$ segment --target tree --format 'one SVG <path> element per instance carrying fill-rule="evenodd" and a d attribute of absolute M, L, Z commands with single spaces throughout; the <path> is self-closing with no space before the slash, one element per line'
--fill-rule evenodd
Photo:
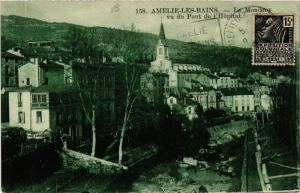
<path fill-rule="evenodd" d="M 14 47 L 17 45 L 16 42 L 11 39 L 8 39 L 6 36 L 2 35 L 1 38 L 1 48 L 4 52 L 5 51 Z"/>
<path fill-rule="evenodd" d="M 91 156 L 95 156 L 96 148 L 96 115 L 100 105 L 102 96 L 102 92 L 101 83 L 102 79 L 101 75 L 103 75 L 102 71 L 104 67 L 102 60 L 102 57 L 104 52 L 104 48 L 97 45 L 95 35 L 95 31 L 89 30 L 84 31 L 79 29 L 74 28 L 69 32 L 68 42 L 71 47 L 72 53 L 79 60 L 73 63 L 74 75 L 74 85 L 78 90 L 79 96 L 84 114 L 92 129 L 92 139 Z"/>
<path fill-rule="evenodd" d="M 131 118 L 132 112 L 133 107 L 137 99 L 137 93 L 135 89 L 136 89 L 137 85 L 137 75 L 133 66 L 131 69 L 131 74 L 129 75 L 128 63 L 127 65 L 126 63 L 125 76 L 126 92 L 125 107 L 122 125 L 121 128 L 120 138 L 119 143 L 119 147 L 118 151 L 119 153 L 119 157 L 118 161 L 121 166 L 123 159 L 123 143 L 126 131 Z"/>

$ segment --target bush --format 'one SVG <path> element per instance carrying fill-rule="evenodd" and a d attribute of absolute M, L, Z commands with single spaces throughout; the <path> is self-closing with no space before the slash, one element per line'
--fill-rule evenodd
<path fill-rule="evenodd" d="M 27 138 L 26 131 L 22 128 L 16 127 L 12 127 L 14 128 L 10 128 L 2 132 L 2 159 L 5 159 L 22 151 L 23 144 L 26 142 Z"/>

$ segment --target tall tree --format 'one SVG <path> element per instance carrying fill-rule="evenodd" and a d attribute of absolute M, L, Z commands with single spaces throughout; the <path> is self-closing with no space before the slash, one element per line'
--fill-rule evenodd
<path fill-rule="evenodd" d="M 85 30 L 76 29 L 72 29 L 69 34 L 68 41 L 72 51 L 73 56 L 78 59 L 73 63 L 74 75 L 74 84 L 78 90 L 79 96 L 82 106 L 84 114 L 88 122 L 91 126 L 92 130 L 92 139 L 91 156 L 95 156 L 96 148 L 96 115 L 100 105 L 103 90 L 101 87 L 102 85 L 103 63 L 102 59 L 104 51 L 104 48 L 99 46 L 96 41 L 95 32 L 93 29 Z"/>
<path fill-rule="evenodd" d="M 129 74 L 129 71 L 128 66 L 126 63 L 125 76 L 126 92 L 125 107 L 122 125 L 121 128 L 120 138 L 119 143 L 119 151 L 118 149 L 119 155 L 119 163 L 121 166 L 123 159 L 123 145 L 126 131 L 131 118 L 133 106 L 134 106 L 138 96 L 137 95 L 137 90 L 136 90 L 138 82 L 137 79 L 137 72 L 136 72 L 134 67 L 131 67 L 130 72 Z"/>

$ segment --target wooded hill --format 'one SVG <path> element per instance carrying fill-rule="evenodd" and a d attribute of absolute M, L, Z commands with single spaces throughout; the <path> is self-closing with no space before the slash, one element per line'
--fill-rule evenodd
<path fill-rule="evenodd" d="M 2 34 L 1 34 L 3 42 L 2 45 L 3 50 L 11 45 L 25 47 L 27 41 L 52 40 L 54 41 L 56 46 L 62 49 L 68 49 L 66 43 L 66 38 L 71 29 L 92 30 L 95 35 L 96 43 L 109 45 L 114 43 L 122 45 L 127 44 L 131 44 L 142 43 L 143 47 L 136 46 L 131 48 L 139 50 L 132 50 L 132 53 L 135 53 L 133 57 L 138 58 L 143 58 L 143 61 L 151 61 L 155 54 L 155 47 L 159 36 L 153 34 L 137 32 L 134 27 L 129 30 L 123 30 L 111 28 L 99 27 L 86 27 L 67 23 L 47 22 L 35 19 L 12 15 L 10 16 L 3 16 L 2 14 L 1 18 Z M 172 39 L 167 41 L 169 48 L 170 57 L 173 62 L 186 63 L 193 63 L 200 64 L 213 69 L 219 69 L 222 67 L 230 67 L 250 66 L 251 50 L 242 48 L 213 46 L 205 45 L 192 42 L 184 42 Z M 113 55 L 118 56 L 122 55 L 115 49 Z"/>

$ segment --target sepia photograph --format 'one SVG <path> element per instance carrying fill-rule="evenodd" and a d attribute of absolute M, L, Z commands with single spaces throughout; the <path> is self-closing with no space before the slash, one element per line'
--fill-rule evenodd
<path fill-rule="evenodd" d="M 1 1 L 1 191 L 6 193 L 88 193 L 125 192 L 150 193 L 154 192 L 173 193 L 259 192 L 300 193 L 300 115 L 299 111 L 300 49 L 300 1 L 164 1 L 74 1 Z"/>

